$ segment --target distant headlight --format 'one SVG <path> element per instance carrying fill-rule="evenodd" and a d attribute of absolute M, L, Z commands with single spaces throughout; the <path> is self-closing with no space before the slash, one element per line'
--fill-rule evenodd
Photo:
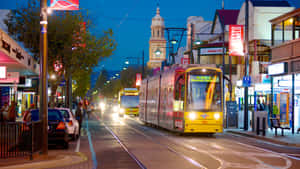
<path fill-rule="evenodd" d="M 220 114 L 219 113 L 215 113 L 214 116 L 214 117 L 216 120 L 220 119 Z"/>
<path fill-rule="evenodd" d="M 195 120 L 196 118 L 196 113 L 194 112 L 190 112 L 188 116 L 190 120 Z"/>
<path fill-rule="evenodd" d="M 113 109 L 114 112 L 118 112 L 119 108 L 118 106 L 114 106 Z"/>
<path fill-rule="evenodd" d="M 126 113 L 125 112 L 125 111 L 122 107 L 120 110 L 121 115 L 122 114 Z"/>
<path fill-rule="evenodd" d="M 103 111 L 105 108 L 105 103 L 101 102 L 100 105 L 100 107 Z"/>

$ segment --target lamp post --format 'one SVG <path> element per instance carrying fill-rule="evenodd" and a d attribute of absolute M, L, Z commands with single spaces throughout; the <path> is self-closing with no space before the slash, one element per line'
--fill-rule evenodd
<path fill-rule="evenodd" d="M 47 91 L 48 83 L 47 74 L 48 66 L 48 58 L 47 53 L 48 49 L 47 42 L 47 0 L 40 0 L 40 110 L 39 108 L 40 117 L 42 117 L 42 154 L 46 155 L 47 157 L 48 153 L 48 95 Z"/>
<path fill-rule="evenodd" d="M 249 75 L 248 66 L 249 68 L 249 61 L 248 44 L 248 34 L 249 10 L 249 0 L 245 0 L 245 33 L 245 77 L 248 77 Z M 247 131 L 248 129 L 248 87 L 249 86 L 245 85 L 244 96 L 244 130 Z M 253 118 L 252 120 L 254 120 Z"/>

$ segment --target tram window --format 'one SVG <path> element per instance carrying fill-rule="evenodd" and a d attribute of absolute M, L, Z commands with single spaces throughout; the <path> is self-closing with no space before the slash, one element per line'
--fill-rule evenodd
<path fill-rule="evenodd" d="M 175 100 L 184 100 L 184 77 L 182 74 L 177 80 L 175 86 Z"/>

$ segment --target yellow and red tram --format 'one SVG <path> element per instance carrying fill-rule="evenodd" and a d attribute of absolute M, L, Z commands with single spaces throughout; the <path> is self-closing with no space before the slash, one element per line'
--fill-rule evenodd
<path fill-rule="evenodd" d="M 213 67 L 205 67 L 198 65 L 176 65 L 165 71 L 149 78 L 143 80 L 140 89 L 140 103 L 139 116 L 141 121 L 174 131 L 185 133 L 216 133 L 223 132 L 223 124 L 222 79 L 223 77 L 221 69 Z"/>

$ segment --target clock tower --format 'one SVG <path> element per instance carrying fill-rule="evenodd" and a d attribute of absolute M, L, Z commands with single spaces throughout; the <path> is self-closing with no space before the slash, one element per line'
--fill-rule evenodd
<path fill-rule="evenodd" d="M 147 64 L 149 68 L 154 68 L 161 67 L 161 63 L 166 59 L 166 41 L 164 37 L 164 30 L 165 26 L 164 24 L 164 20 L 160 15 L 160 9 L 161 8 L 157 7 L 156 14 L 152 19 L 151 30 L 151 37 L 149 43 L 149 60 Z"/>

